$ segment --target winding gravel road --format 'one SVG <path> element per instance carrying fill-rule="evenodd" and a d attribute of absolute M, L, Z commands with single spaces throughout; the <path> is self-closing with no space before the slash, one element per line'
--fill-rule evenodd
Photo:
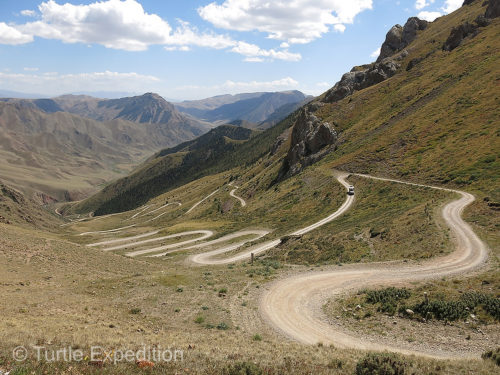
<path fill-rule="evenodd" d="M 242 198 L 238 196 L 235 195 L 236 190 L 240 189 L 239 188 L 239 186 L 233 185 L 232 182 L 228 185 L 234 187 L 234 189 L 230 191 L 230 196 L 236 199 L 240 202 L 241 206 L 244 207 L 246 206 L 246 201 Z"/>
<path fill-rule="evenodd" d="M 461 216 L 463 209 L 474 201 L 474 196 L 466 192 L 363 175 L 357 175 L 362 177 L 448 191 L 459 194 L 460 198 L 445 205 L 442 211 L 442 216 L 450 229 L 457 248 L 452 254 L 416 264 L 394 262 L 390 264 L 371 264 L 337 267 L 330 271 L 306 273 L 282 279 L 272 284 L 262 297 L 260 303 L 260 310 L 265 320 L 277 330 L 292 339 L 305 344 L 314 344 L 321 343 L 338 347 L 367 350 L 386 350 L 408 354 L 415 354 L 441 358 L 464 358 L 464 353 L 449 352 L 432 350 L 424 351 L 403 348 L 367 341 L 346 331 L 342 327 L 327 323 L 321 307 L 333 296 L 367 287 L 379 285 L 398 285 L 404 283 L 460 274 L 476 269 L 487 260 L 487 248 Z M 339 215 L 350 206 L 349 197 L 338 212 Z M 340 176 L 339 181 L 346 187 L 345 180 Z"/>

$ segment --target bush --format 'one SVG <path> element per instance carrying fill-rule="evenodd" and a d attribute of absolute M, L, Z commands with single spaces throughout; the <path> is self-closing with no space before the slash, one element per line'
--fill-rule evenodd
<path fill-rule="evenodd" d="M 475 292 L 467 292 L 462 295 L 459 300 L 455 301 L 436 300 L 427 302 L 423 301 L 413 307 L 413 310 L 425 318 L 432 318 L 440 320 L 445 320 L 452 321 L 461 319 L 465 319 L 478 307 L 483 307 L 485 311 L 495 319 L 500 321 L 500 299 L 487 294 Z"/>
<path fill-rule="evenodd" d="M 217 325 L 217 329 L 222 330 L 228 330 L 229 328 L 229 326 L 224 322 L 222 322 Z"/>
<path fill-rule="evenodd" d="M 263 373 L 262 369 L 259 368 L 256 364 L 249 362 L 242 362 L 231 366 L 225 371 L 222 373 L 229 375 L 262 375 Z"/>
<path fill-rule="evenodd" d="M 201 324 L 205 321 L 204 317 L 200 316 L 198 316 L 194 321 L 195 323 L 200 324 Z"/>
<path fill-rule="evenodd" d="M 132 308 L 130 311 L 131 314 L 137 314 L 141 313 L 141 309 L 139 308 Z"/>
<path fill-rule="evenodd" d="M 356 375 L 405 375 L 406 373 L 407 363 L 401 360 L 399 356 L 392 354 L 369 354 L 358 362 L 356 366 Z"/>
<path fill-rule="evenodd" d="M 410 291 L 404 288 L 399 288 L 389 287 L 389 288 L 378 290 L 370 290 L 366 292 L 366 302 L 372 304 L 380 303 L 385 304 L 390 304 L 395 305 L 399 301 L 404 299 L 408 299 L 411 295 Z"/>
<path fill-rule="evenodd" d="M 257 334 L 256 333 L 253 337 L 253 341 L 262 341 L 262 339 L 261 335 Z"/>
<path fill-rule="evenodd" d="M 491 350 L 486 352 L 482 354 L 482 358 L 486 360 L 489 359 L 493 361 L 497 366 L 500 366 L 500 347 L 499 347 L 494 350 Z"/>

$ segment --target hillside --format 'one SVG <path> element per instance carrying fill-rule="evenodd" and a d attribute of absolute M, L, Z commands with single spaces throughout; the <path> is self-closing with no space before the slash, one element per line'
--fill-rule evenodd
<path fill-rule="evenodd" d="M 298 91 L 284 91 L 286 92 L 266 93 L 254 93 L 234 95 L 227 95 L 210 98 L 198 101 L 188 101 L 180 103 L 176 103 L 176 107 L 181 111 L 187 113 L 200 119 L 218 124 L 229 123 L 236 120 L 244 120 L 253 123 L 260 123 L 265 121 L 279 109 L 290 108 L 285 106 L 289 104 L 295 104 L 303 102 L 306 98 L 304 94 Z M 281 119 L 293 111 L 293 106 L 292 109 L 284 115 Z"/>
<path fill-rule="evenodd" d="M 129 176 L 107 185 L 102 191 L 77 205 L 72 209 L 77 212 L 95 211 L 95 215 L 100 215 L 120 211 L 130 210 L 146 202 L 150 199 L 171 189 L 182 185 L 206 175 L 213 166 L 219 164 L 224 156 L 234 152 L 240 144 L 247 141 L 255 133 L 249 129 L 228 125 L 224 125 L 216 128 L 195 140 L 183 143 L 173 148 L 165 149 L 159 152 L 149 159 Z"/>
<path fill-rule="evenodd" d="M 276 126 L 247 142 L 219 155 L 218 159 L 198 170 L 196 177 L 233 168 L 243 163 L 248 165 L 266 153 L 282 144 L 291 144 L 284 156 L 280 170 L 275 176 L 274 183 L 298 173 L 308 166 L 322 160 L 332 167 L 359 172 L 367 172 L 481 191 L 481 195 L 495 202 L 500 201 L 497 178 L 494 171 L 498 170 L 498 102 L 495 86 L 499 75 L 498 18 L 483 23 L 484 7 L 476 1 L 454 13 L 430 23 L 411 17 L 404 27 L 398 25 L 389 32 L 383 49 L 388 55 L 371 64 L 356 67 L 331 89 Z M 483 25 L 476 28 L 476 35 L 464 38 L 461 45 L 451 51 L 445 51 L 444 46 L 455 26 L 466 23 Z M 395 32 L 401 39 L 396 47 L 390 45 Z M 293 130 L 277 139 L 290 125 Z"/>

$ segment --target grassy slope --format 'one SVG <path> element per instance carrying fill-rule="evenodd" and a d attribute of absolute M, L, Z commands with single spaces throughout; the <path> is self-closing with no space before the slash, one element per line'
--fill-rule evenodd
<path fill-rule="evenodd" d="M 431 24 L 408 49 L 410 54 L 402 63 L 403 69 L 412 58 L 429 56 L 408 72 L 403 70 L 391 79 L 357 93 L 337 103 L 326 105 L 316 113 L 326 120 L 333 121 L 342 133 L 341 140 L 342 144 L 337 151 L 329 156 L 330 165 L 354 171 L 399 177 L 410 180 L 454 186 L 478 193 L 480 200 L 486 196 L 496 202 L 500 201 L 499 177 L 500 161 L 500 135 L 499 131 L 500 101 L 498 94 L 498 81 L 500 77 L 500 19 L 493 20 L 491 25 L 482 29 L 476 37 L 466 39 L 461 46 L 451 52 L 442 52 L 441 47 L 452 27 L 465 21 L 472 21 L 478 15 L 484 13 L 484 9 L 478 1 Z"/>

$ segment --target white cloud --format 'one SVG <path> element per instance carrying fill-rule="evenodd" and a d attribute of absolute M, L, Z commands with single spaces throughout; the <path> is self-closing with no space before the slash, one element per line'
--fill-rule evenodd
<path fill-rule="evenodd" d="M 297 61 L 301 59 L 301 54 L 291 53 L 283 45 L 280 50 L 272 49 L 266 50 L 251 44 L 233 40 L 230 36 L 208 32 L 201 32 L 195 27 L 181 20 L 177 20 L 180 24 L 175 30 L 164 20 L 155 14 L 148 14 L 137 0 L 111 0 L 96 2 L 86 5 L 75 5 L 67 3 L 61 5 L 52 0 L 40 3 L 40 20 L 20 25 L 12 25 L 0 24 L 0 43 L 7 44 L 20 44 L 32 41 L 34 36 L 50 39 L 56 39 L 66 43 L 101 44 L 108 48 L 118 49 L 130 51 L 144 51 L 151 45 L 163 45 L 167 51 L 189 51 L 191 46 L 218 49 L 229 49 L 246 57 L 258 62 L 258 59 Z"/>
<path fill-rule="evenodd" d="M 299 85 L 297 81 L 290 77 L 271 81 L 251 81 L 247 82 L 241 81 L 234 81 L 228 80 L 222 84 L 210 86 L 205 86 L 191 85 L 178 87 L 174 89 L 175 93 L 170 94 L 180 97 L 191 98 L 202 98 L 222 94 L 235 94 L 245 92 L 250 92 L 271 91 L 269 92 L 297 89 Z"/>
<path fill-rule="evenodd" d="M 33 71 L 38 71 L 39 69 L 35 67 L 24 67 L 23 70 L 26 71 L 30 71 L 35 72 Z"/>
<path fill-rule="evenodd" d="M 20 13 L 21 15 L 29 17 L 34 17 L 36 16 L 36 12 L 32 10 L 22 10 Z"/>
<path fill-rule="evenodd" d="M 437 11 L 422 11 L 417 14 L 418 18 L 428 21 L 432 22 L 433 21 L 437 18 L 442 16 L 443 15 L 441 12 Z"/>
<path fill-rule="evenodd" d="M 451 13 L 452 12 L 461 7 L 463 3 L 463 0 L 446 0 L 444 6 L 441 8 L 445 14 Z"/>
<path fill-rule="evenodd" d="M 171 28 L 169 24 L 158 16 L 146 13 L 141 4 L 134 0 L 112 0 L 93 3 L 86 5 L 75 5 L 68 3 L 61 5 L 52 0 L 40 4 L 39 9 L 41 16 L 41 20 L 17 26 L 17 29 L 25 33 L 49 39 L 57 39 L 67 43 L 98 43 L 110 48 L 134 51 L 146 50 L 150 44 L 160 44 L 165 43 L 171 32 Z"/>
<path fill-rule="evenodd" d="M 372 0 L 296 0 L 292 1 L 246 0 L 225 0 L 222 4 L 212 3 L 198 9 L 200 16 L 217 27 L 231 30 L 246 31 L 256 30 L 267 33 L 269 38 L 285 41 L 289 43 L 308 43 L 328 32 L 332 26 L 337 31 L 342 32 L 345 28 L 345 24 L 352 24 L 356 15 L 365 10 L 372 8 Z"/>
<path fill-rule="evenodd" d="M 243 60 L 246 62 L 256 62 L 258 63 L 266 61 L 262 58 L 258 57 L 248 57 Z"/>
<path fill-rule="evenodd" d="M 379 48 L 372 52 L 370 55 L 371 58 L 377 58 L 380 54 L 381 50 L 380 46 Z"/>
<path fill-rule="evenodd" d="M 277 59 L 289 61 L 299 61 L 301 58 L 301 54 L 291 53 L 286 50 L 277 51 L 273 49 L 267 50 L 261 49 L 259 46 L 240 41 L 230 50 L 233 52 L 238 53 L 249 58 L 261 58 L 265 57 L 273 59 Z"/>
<path fill-rule="evenodd" d="M 33 36 L 25 34 L 21 32 L 15 28 L 8 25 L 0 21 L 0 44 L 16 45 L 20 44 L 24 44 L 33 41 Z"/>
<path fill-rule="evenodd" d="M 420 10 L 432 4 L 436 0 L 416 0 L 415 7 L 418 10 Z"/>
<path fill-rule="evenodd" d="M 40 74 L 6 73 L 0 72 L 0 86 L 4 89 L 23 92 L 39 92 L 49 95 L 59 95 L 65 93 L 84 91 L 108 91 L 112 87 L 113 91 L 142 92 L 152 91 L 158 88 L 160 82 L 159 78 L 149 75 L 144 75 L 133 72 L 124 73 L 105 71 L 103 72 L 98 72 L 74 74 L 60 74 L 56 72 L 48 72 Z"/>

